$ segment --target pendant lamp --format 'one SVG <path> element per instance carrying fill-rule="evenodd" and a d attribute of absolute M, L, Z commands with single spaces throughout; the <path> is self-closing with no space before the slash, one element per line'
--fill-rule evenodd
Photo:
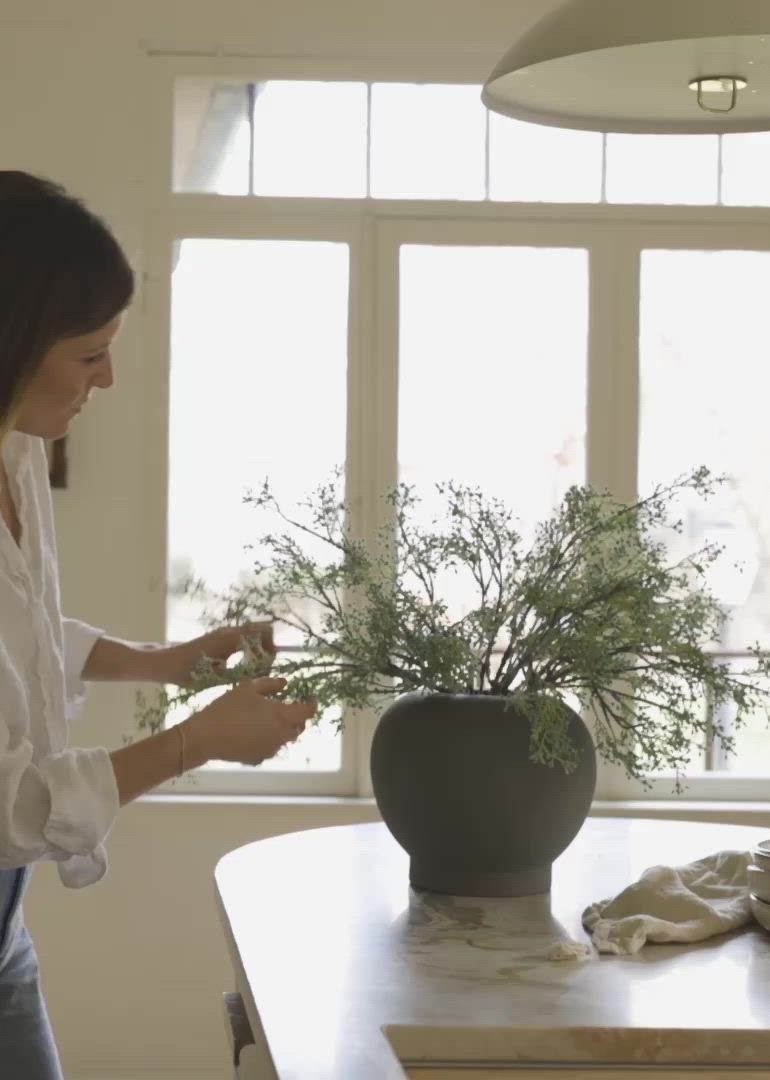
<path fill-rule="evenodd" d="M 770 130 L 770 0 L 568 0 L 538 22 L 516 41 L 493 71 L 483 89 L 482 100 L 489 109 L 520 120 L 549 126 L 606 132 L 661 134 L 708 134 Z"/>

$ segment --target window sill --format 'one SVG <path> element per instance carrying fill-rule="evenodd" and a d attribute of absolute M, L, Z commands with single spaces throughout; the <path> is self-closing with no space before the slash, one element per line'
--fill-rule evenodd
<path fill-rule="evenodd" d="M 374 798 L 363 797 L 245 795 L 184 794 L 154 794 L 145 796 L 138 801 L 146 806 L 189 807 L 209 810 L 218 806 L 226 807 L 241 806 L 288 812 L 296 811 L 298 815 L 317 813 L 320 823 L 334 824 L 336 819 L 348 821 L 355 815 L 367 820 L 378 820 L 379 816 Z M 620 817 L 702 821 L 718 823 L 753 825 L 770 828 L 770 802 L 749 801 L 687 800 L 595 800 L 591 808 L 590 817 Z"/>
<path fill-rule="evenodd" d="M 694 800 L 597 800 L 593 802 L 590 813 L 591 817 L 618 817 L 697 821 L 765 827 L 770 828 L 770 803 L 762 801 Z"/>
<path fill-rule="evenodd" d="M 307 795 L 309 796 L 267 794 L 263 795 L 241 794 L 234 795 L 190 792 L 182 794 L 160 792 L 142 796 L 136 801 L 143 804 L 149 804 L 170 806 L 189 805 L 210 807 L 217 805 L 234 805 L 272 807 L 295 807 L 305 809 L 317 807 L 321 810 L 330 810 L 336 808 L 347 810 L 358 808 L 377 808 L 374 799 L 369 797 Z"/>

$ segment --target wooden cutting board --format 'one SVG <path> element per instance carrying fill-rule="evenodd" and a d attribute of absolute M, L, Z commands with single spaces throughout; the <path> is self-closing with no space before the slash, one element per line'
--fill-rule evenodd
<path fill-rule="evenodd" d="M 702 1066 L 691 1069 L 678 1067 L 674 1069 L 662 1065 L 657 1068 L 648 1068 L 613 1066 L 608 1068 L 599 1066 L 548 1068 L 529 1066 L 513 1067 L 470 1068 L 462 1065 L 456 1068 L 451 1066 L 431 1067 L 410 1067 L 405 1071 L 409 1080 L 770 1080 L 770 1070 L 747 1069 L 742 1067 L 712 1069 Z"/>

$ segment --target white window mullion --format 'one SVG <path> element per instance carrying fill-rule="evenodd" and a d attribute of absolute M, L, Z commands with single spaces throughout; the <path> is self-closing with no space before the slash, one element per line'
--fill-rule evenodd
<path fill-rule="evenodd" d="M 369 544 L 374 544 L 379 530 L 386 522 L 386 505 L 382 494 L 395 486 L 398 478 L 397 444 L 398 388 L 398 345 L 399 245 L 392 232 L 378 223 L 373 215 L 367 215 L 363 226 L 359 262 L 352 270 L 351 305 L 358 301 L 359 349 L 357 356 L 351 343 L 351 366 L 356 372 L 357 387 L 351 386 L 350 432 L 358 431 L 357 450 L 350 443 L 349 466 L 354 509 L 360 507 L 360 535 Z M 369 762 L 372 736 L 377 722 L 379 710 L 375 706 L 356 716 L 358 793 L 362 796 L 372 796 Z"/>
<path fill-rule="evenodd" d="M 609 490 L 616 498 L 629 501 L 635 499 L 637 483 L 639 408 L 639 286 L 640 260 L 638 244 L 627 237 L 603 235 L 590 245 L 590 309 L 588 367 L 588 404 L 586 462 L 587 484 L 599 490 Z M 623 770 L 598 758 L 596 799 L 620 798 Z"/>
<path fill-rule="evenodd" d="M 376 271 L 372 221 L 368 214 L 361 214 L 357 240 L 351 246 L 349 317 L 348 390 L 348 414 L 346 492 L 353 534 L 366 543 L 371 542 L 375 530 L 374 521 L 377 486 L 377 403 L 375 391 L 375 376 L 377 361 L 374 351 L 376 340 Z M 355 794 L 366 797 L 372 794 L 369 773 L 369 755 L 372 735 L 378 718 L 374 709 L 355 711 L 347 709 L 345 715 L 346 747 L 343 754 L 352 754 Z"/>
<path fill-rule="evenodd" d="M 152 164 L 152 183 L 147 184 L 147 212 L 141 261 L 137 268 L 140 275 L 139 301 L 143 342 L 142 359 L 146 372 L 146 395 L 142 410 L 145 419 L 144 504 L 143 536 L 151 551 L 150 564 L 158 569 L 147 585 L 147 640 L 163 640 L 165 635 L 167 590 L 165 555 L 167 550 L 168 470 L 158 467 L 158 462 L 166 462 L 168 453 L 169 393 L 169 349 L 171 330 L 171 279 L 174 255 L 173 239 L 161 225 L 162 218 L 157 209 L 159 204 L 166 206 L 171 193 L 174 133 L 173 71 L 151 64 L 145 86 L 146 94 L 145 111 L 148 158 Z"/>
<path fill-rule="evenodd" d="M 586 476 L 588 484 L 599 489 L 609 489 L 616 498 L 633 500 L 636 493 L 639 413 L 639 250 L 636 242 L 607 236 L 592 242 L 590 250 L 590 315 L 588 369 L 588 403 Z"/>
<path fill-rule="evenodd" d="M 174 253 L 174 239 L 154 227 L 158 224 L 149 218 L 139 298 L 143 330 L 143 361 L 146 372 L 146 393 L 142 408 L 145 427 L 144 493 L 144 519 L 142 531 L 146 543 L 162 557 L 150 559 L 158 570 L 149 583 L 147 605 L 147 636 L 149 640 L 163 640 L 166 632 L 167 578 L 165 560 L 168 542 L 168 469 L 158 467 L 158 463 L 168 461 L 170 390 L 169 346 L 171 335 L 171 290 Z"/>
<path fill-rule="evenodd" d="M 398 405 L 399 383 L 399 265 L 401 242 L 397 230 L 385 222 L 373 224 L 372 233 L 375 301 L 372 327 L 370 389 L 376 445 L 376 471 L 373 477 L 377 491 L 384 492 L 393 488 L 398 482 Z M 382 498 L 375 494 L 371 504 L 371 525 L 375 530 L 386 521 L 386 508 Z"/>

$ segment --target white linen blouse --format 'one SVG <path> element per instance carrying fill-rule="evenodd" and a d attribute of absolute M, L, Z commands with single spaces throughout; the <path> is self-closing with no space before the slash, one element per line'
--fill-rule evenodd
<path fill-rule="evenodd" d="M 117 784 L 107 749 L 69 747 L 69 724 L 81 707 L 86 689 L 81 677 L 86 660 L 102 631 L 81 622 L 62 618 L 52 503 L 43 440 L 14 431 L 3 442 L 2 455 L 22 529 L 20 547 L 0 517 L 0 868 L 15 868 L 46 859 L 57 861 L 60 879 L 67 887 L 81 887 L 99 880 L 108 869 L 104 843 L 119 808 Z"/>

